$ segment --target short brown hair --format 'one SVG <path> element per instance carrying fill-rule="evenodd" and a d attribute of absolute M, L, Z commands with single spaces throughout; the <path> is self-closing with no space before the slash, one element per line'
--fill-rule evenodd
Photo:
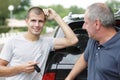
<path fill-rule="evenodd" d="M 44 14 L 45 17 L 45 15 L 43 9 L 39 7 L 32 7 L 28 10 L 26 18 L 29 18 L 30 13 L 33 12 L 38 15 L 40 14 Z M 46 21 L 46 16 L 45 19 Z"/>

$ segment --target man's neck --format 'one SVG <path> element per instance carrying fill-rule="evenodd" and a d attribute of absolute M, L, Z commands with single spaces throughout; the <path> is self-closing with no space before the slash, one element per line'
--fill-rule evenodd
<path fill-rule="evenodd" d="M 108 30 L 104 31 L 104 33 L 102 33 L 102 34 L 98 41 L 99 41 L 99 44 L 102 44 L 106 42 L 112 38 L 112 37 L 116 35 L 117 31 L 113 29 Z"/>
<path fill-rule="evenodd" d="M 39 40 L 40 36 L 34 35 L 31 34 L 27 32 L 27 34 L 26 32 L 24 36 L 27 40 L 31 41 L 35 41 Z"/>

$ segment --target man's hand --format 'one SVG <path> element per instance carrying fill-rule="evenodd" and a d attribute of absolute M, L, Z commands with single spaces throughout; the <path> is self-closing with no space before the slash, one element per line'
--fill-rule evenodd
<path fill-rule="evenodd" d="M 48 20 L 52 20 L 53 19 L 58 15 L 53 9 L 49 8 L 50 9 L 43 9 L 46 16 Z"/>
<path fill-rule="evenodd" d="M 34 65 L 39 64 L 36 62 L 29 62 L 24 64 L 23 64 L 19 66 L 18 66 L 21 70 L 21 72 L 30 73 L 34 72 L 35 68 L 34 69 Z"/>

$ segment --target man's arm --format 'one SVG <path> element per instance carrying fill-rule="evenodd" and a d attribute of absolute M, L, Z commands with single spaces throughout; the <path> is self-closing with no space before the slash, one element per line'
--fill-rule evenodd
<path fill-rule="evenodd" d="M 44 10 L 45 14 L 48 16 L 48 20 L 50 17 L 50 19 L 54 19 L 59 25 L 63 31 L 65 35 L 65 37 L 63 38 L 59 38 L 55 39 L 55 45 L 54 49 L 59 49 L 63 48 L 76 44 L 78 41 L 78 39 L 74 33 L 71 29 L 63 20 L 53 9 L 48 9 Z"/>
<path fill-rule="evenodd" d="M 84 70 L 87 66 L 87 64 L 84 58 L 84 54 L 82 54 L 75 64 L 73 68 L 69 74 L 66 78 L 65 80 L 74 80 L 77 75 Z"/>
<path fill-rule="evenodd" d="M 21 65 L 13 66 L 9 67 L 7 66 L 9 62 L 5 60 L 1 59 L 0 60 L 0 77 L 5 77 L 12 76 L 18 74 L 22 72 L 29 73 L 34 72 L 34 65 L 38 63 L 35 62 L 29 62 Z"/>

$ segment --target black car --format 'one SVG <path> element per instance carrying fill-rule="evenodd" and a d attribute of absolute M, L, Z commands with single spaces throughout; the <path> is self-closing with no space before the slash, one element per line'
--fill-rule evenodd
<path fill-rule="evenodd" d="M 83 14 L 74 14 L 70 13 L 69 15 L 63 18 L 63 19 L 70 27 L 74 32 L 78 38 L 79 40 L 79 41 L 76 45 L 69 47 L 63 49 L 50 52 L 49 57 L 48 55 L 48 59 L 47 61 L 45 70 L 43 80 L 64 80 L 71 70 L 76 61 L 83 52 L 85 49 L 87 44 L 88 38 L 87 32 L 84 30 L 82 28 L 83 22 L 84 24 Z M 75 80 L 87 80 L 87 69 L 84 70 L 84 71 L 77 76 Z M 64 37 L 64 35 L 61 29 L 62 28 L 58 28 L 56 31 L 54 38 L 55 37 Z M 115 15 L 116 21 L 116 25 L 119 30 L 120 26 L 120 18 L 118 14 L 117 15 L 116 17 Z"/>

